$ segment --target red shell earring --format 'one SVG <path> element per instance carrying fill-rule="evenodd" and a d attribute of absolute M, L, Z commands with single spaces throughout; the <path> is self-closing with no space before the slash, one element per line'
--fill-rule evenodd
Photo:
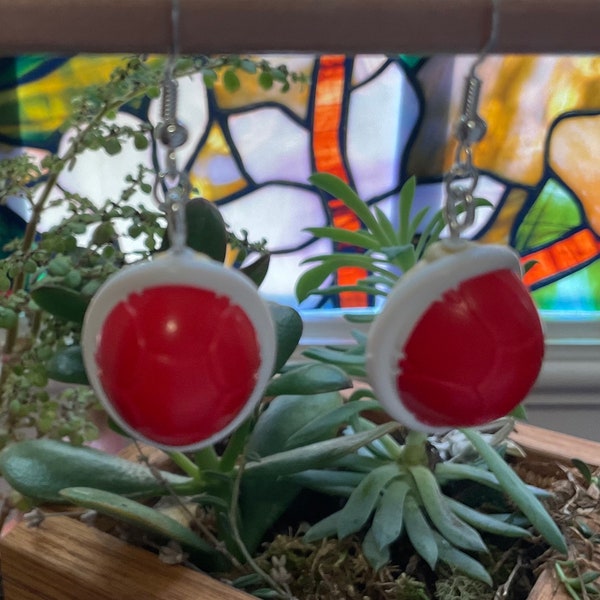
<path fill-rule="evenodd" d="M 460 239 L 459 234 L 474 221 L 474 190 L 479 176 L 472 162 L 471 144 L 484 137 L 486 125 L 476 111 L 481 82 L 473 72 L 481 57 L 473 67 L 467 81 L 463 113 L 457 129 L 458 147 L 455 164 L 445 178 L 446 194 L 445 216 L 452 237 L 432 245 L 421 262 L 401 278 L 370 329 L 367 347 L 367 371 L 369 380 L 378 398 L 389 415 L 413 429 L 429 432 L 439 432 L 458 427 L 480 425 L 506 415 L 526 397 L 541 370 L 544 351 L 543 327 L 537 310 L 521 279 L 520 262 L 515 252 L 505 246 L 481 245 Z"/>
<path fill-rule="evenodd" d="M 261 398 L 274 366 L 276 342 L 270 311 L 253 284 L 246 276 L 186 247 L 185 204 L 190 194 L 186 176 L 176 170 L 174 150 L 185 142 L 187 131 L 175 118 L 176 83 L 172 56 L 168 64 L 163 93 L 173 95 L 163 103 L 163 123 L 157 130 L 157 138 L 168 147 L 166 172 L 158 175 L 156 188 L 167 188 L 162 206 L 167 210 L 172 248 L 149 261 L 127 266 L 104 283 L 94 297 L 86 313 L 82 335 L 83 356 L 89 380 L 105 410 L 123 430 L 133 437 L 165 449 L 191 451 L 212 444 L 230 433 L 247 418 Z"/>
<path fill-rule="evenodd" d="M 521 280 L 520 264 L 517 255 L 506 247 L 478 245 L 464 241 L 446 240 L 432 246 L 421 264 L 406 274 L 388 297 L 384 308 L 373 324 L 368 338 L 367 365 L 369 379 L 382 405 L 391 416 L 412 429 L 434 432 L 465 426 L 480 425 L 506 415 L 523 400 L 535 382 L 542 364 L 544 349 L 543 331 L 537 309 Z"/>

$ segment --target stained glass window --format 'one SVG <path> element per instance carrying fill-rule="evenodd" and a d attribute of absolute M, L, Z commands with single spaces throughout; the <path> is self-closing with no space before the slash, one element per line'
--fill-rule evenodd
<path fill-rule="evenodd" d="M 208 199 L 219 204 L 225 219 L 234 230 L 247 229 L 251 239 L 267 238 L 273 257 L 271 269 L 262 289 L 266 297 L 295 305 L 293 290 L 305 257 L 334 250 L 326 241 L 312 239 L 304 228 L 332 223 L 355 230 L 359 225 L 337 200 L 322 195 L 306 182 L 312 171 L 327 171 L 344 178 L 366 199 L 394 217 L 396 196 L 404 180 L 414 174 L 418 179 L 417 204 L 439 207 L 442 201 L 441 181 L 454 156 L 452 129 L 461 106 L 463 79 L 474 58 L 470 57 L 356 56 L 269 56 L 273 64 L 285 62 L 291 70 L 305 74 L 310 83 L 294 85 L 284 94 L 277 85 L 264 91 L 252 74 L 241 74 L 241 89 L 231 94 L 221 85 L 207 90 L 200 75 L 180 80 L 180 116 L 193 133 L 180 153 L 182 165 L 189 169 L 192 182 Z M 600 59 L 593 56 L 528 56 L 488 56 L 478 71 L 484 82 L 480 110 L 489 127 L 485 137 L 474 149 L 474 161 L 482 173 L 476 194 L 490 200 L 493 207 L 480 209 L 469 235 L 484 242 L 508 243 L 518 249 L 524 264 L 534 262 L 525 278 L 540 309 L 578 312 L 600 310 L 600 170 L 596 165 L 600 147 Z M 78 55 L 70 57 L 27 56 L 0 60 L 0 150 L 6 155 L 25 149 L 40 156 L 63 147 L 70 132 L 63 127 L 73 93 L 82 86 L 103 81 L 123 57 Z M 125 177 L 141 161 L 151 166 L 156 162 L 155 150 L 137 151 L 131 144 L 116 160 L 103 151 L 87 152 L 60 181 L 62 187 L 100 201 L 120 191 Z M 316 297 L 305 302 L 303 308 L 370 307 L 375 300 L 359 292 L 322 300 Z M 117 117 L 120 123 L 158 122 L 160 101 L 154 100 L 124 109 Z M 2 240 L 12 239 L 25 217 L 17 198 L 0 212 Z M 349 269 L 339 272 L 341 282 L 349 282 L 365 274 Z M 51 210 L 42 226 L 48 226 L 60 216 Z M 139 201 L 152 205 L 151 198 L 143 195 Z"/>

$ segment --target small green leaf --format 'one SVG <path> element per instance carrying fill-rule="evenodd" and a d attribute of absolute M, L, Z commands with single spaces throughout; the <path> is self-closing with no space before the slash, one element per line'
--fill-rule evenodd
<path fill-rule="evenodd" d="M 57 351 L 51 358 L 46 365 L 47 372 L 49 378 L 59 382 L 88 385 L 89 384 L 83 360 L 81 348 L 79 345 L 72 345 Z"/>
<path fill-rule="evenodd" d="M 450 509 L 434 475 L 428 467 L 417 465 L 409 468 L 417 487 L 423 507 L 432 522 L 440 533 L 450 542 L 460 548 L 473 551 L 487 551 L 487 547 L 478 532 L 462 520 Z"/>
<path fill-rule="evenodd" d="M 349 365 L 364 366 L 366 360 L 364 355 L 355 355 L 350 353 L 322 347 L 316 347 L 305 350 L 303 354 L 308 357 L 327 363 L 342 365 Z"/>
<path fill-rule="evenodd" d="M 592 473 L 588 465 L 583 461 L 577 458 L 572 458 L 571 462 L 577 469 L 583 477 L 585 481 L 588 486 L 592 483 Z"/>
<path fill-rule="evenodd" d="M 268 307 L 275 327 L 277 348 L 274 372 L 276 373 L 280 371 L 296 349 L 302 335 L 303 327 L 302 318 L 296 310 L 290 307 L 273 302 L 268 302 Z"/>
<path fill-rule="evenodd" d="M 364 477 L 341 510 L 338 521 L 338 537 L 342 539 L 358 531 L 366 524 L 377 504 L 381 493 L 391 480 L 400 474 L 398 464 L 389 464 L 375 470 Z"/>
<path fill-rule="evenodd" d="M 227 235 L 226 226 L 218 208 L 213 202 L 198 197 L 190 199 L 186 205 L 187 245 L 195 251 L 202 253 L 219 262 L 223 262 L 226 253 L 227 241 Z M 167 250 L 171 244 L 166 230 L 159 251 Z"/>
<path fill-rule="evenodd" d="M 265 396 L 275 396 L 287 394 L 315 394 L 340 390 L 352 387 L 352 382 L 345 372 L 335 366 L 317 363 L 308 363 L 290 370 L 272 379 L 265 390 Z"/>
<path fill-rule="evenodd" d="M 491 586 L 493 583 L 490 575 L 483 565 L 470 556 L 454 547 L 444 538 L 434 532 L 434 538 L 438 548 L 438 554 L 439 560 L 443 562 L 474 579 L 479 580 Z"/>
<path fill-rule="evenodd" d="M 317 237 L 326 238 L 330 239 L 335 242 L 354 246 L 369 250 L 379 250 L 381 245 L 372 234 L 361 231 L 354 231 L 332 227 L 311 227 L 304 230 Z"/>
<path fill-rule="evenodd" d="M 383 549 L 400 537 L 403 527 L 403 510 L 405 498 L 410 488 L 407 482 L 400 479 L 394 479 L 390 483 L 384 490 L 375 513 L 370 531 L 377 546 Z"/>
<path fill-rule="evenodd" d="M 224 72 L 223 77 L 223 83 L 226 90 L 231 93 L 238 91 L 241 86 L 241 83 L 235 71 L 231 69 L 229 69 Z"/>
<path fill-rule="evenodd" d="M 431 569 L 435 569 L 438 557 L 438 546 L 434 537 L 434 532 L 421 511 L 417 502 L 410 492 L 405 497 L 403 510 L 404 514 L 404 524 L 407 535 L 414 549 L 425 561 Z"/>
<path fill-rule="evenodd" d="M 527 537 L 531 535 L 527 530 L 494 517 L 493 515 L 486 514 L 463 504 L 450 498 L 446 498 L 446 502 L 452 511 L 465 522 L 481 531 L 483 531 L 497 535 L 509 537 Z"/>
<path fill-rule="evenodd" d="M 391 561 L 389 546 L 385 546 L 381 547 L 376 541 L 372 529 L 369 529 L 365 535 L 362 544 L 362 550 L 365 557 L 374 570 L 378 571 Z"/>
<path fill-rule="evenodd" d="M 78 323 L 82 323 L 90 298 L 74 290 L 67 287 L 54 284 L 43 284 L 43 283 L 31 291 L 31 297 L 41 309 L 61 319 Z"/>
<path fill-rule="evenodd" d="M 252 74 L 256 73 L 257 69 L 256 63 L 253 61 L 249 59 L 242 59 L 240 62 L 240 68 L 247 73 Z"/>
<path fill-rule="evenodd" d="M 315 173 L 309 179 L 310 182 L 345 204 L 349 209 L 353 211 L 356 215 L 371 232 L 382 245 L 387 243 L 387 237 L 374 215 L 371 212 L 368 205 L 342 180 L 337 176 L 327 173 Z"/>
<path fill-rule="evenodd" d="M 240 271 L 250 278 L 258 288 L 262 284 L 268 272 L 271 256 L 268 252 L 267 254 L 262 254 L 255 260 L 251 263 L 243 266 Z"/>
<path fill-rule="evenodd" d="M 262 71 L 258 77 L 258 82 L 260 87 L 264 90 L 270 90 L 272 87 L 274 82 L 273 77 L 271 73 L 267 71 Z"/>
<path fill-rule="evenodd" d="M 401 244 L 407 244 L 411 243 L 414 234 L 411 230 L 410 215 L 412 209 L 416 187 L 416 178 L 413 176 L 406 181 L 402 187 L 400 192 L 399 203 L 398 241 Z M 422 211 L 424 217 L 428 209 L 426 208 Z"/>
<path fill-rule="evenodd" d="M 484 460 L 489 468 L 496 476 L 502 487 L 516 505 L 530 521 L 540 534 L 545 538 L 547 542 L 560 552 L 567 554 L 566 542 L 558 527 L 541 503 L 512 469 L 484 439 L 479 433 L 471 429 L 462 429 L 464 434 Z"/>
<path fill-rule="evenodd" d="M 308 543 L 314 542 L 326 538 L 335 536 L 337 531 L 340 513 L 342 511 L 338 511 L 331 514 L 326 517 L 309 528 L 309 529 L 304 536 L 304 540 Z"/>
<path fill-rule="evenodd" d="M 393 245 L 397 243 L 396 233 L 391 222 L 385 213 L 377 206 L 374 207 L 374 212 L 378 222 L 387 239 L 387 245 Z"/>

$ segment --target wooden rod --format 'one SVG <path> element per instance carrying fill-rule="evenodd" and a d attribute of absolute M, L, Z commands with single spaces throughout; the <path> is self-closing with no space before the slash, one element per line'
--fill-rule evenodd
<path fill-rule="evenodd" d="M 208 54 L 227 53 L 298 52 L 339 53 L 408 53 L 423 54 L 476 52 L 485 45 L 490 31 L 492 0 L 181 0 L 181 46 L 183 52 Z M 6 55 L 34 52 L 72 53 L 77 52 L 167 52 L 170 46 L 170 0 L 0 0 L 0 53 Z M 501 0 L 499 33 L 496 51 L 502 53 L 575 53 L 600 52 L 600 0 Z"/>

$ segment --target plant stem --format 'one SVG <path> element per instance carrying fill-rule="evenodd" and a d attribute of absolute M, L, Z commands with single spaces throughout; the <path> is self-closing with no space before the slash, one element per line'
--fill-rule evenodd
<path fill-rule="evenodd" d="M 211 446 L 207 446 L 194 454 L 194 460 L 196 468 L 198 472 L 206 470 L 219 470 L 220 464 L 220 460 L 213 447 Z"/>
<path fill-rule="evenodd" d="M 402 455 L 402 462 L 407 465 L 428 465 L 426 447 L 427 435 L 426 433 L 410 430 L 409 431 L 406 437 Z"/>
<path fill-rule="evenodd" d="M 228 518 L 234 540 L 245 559 L 255 572 L 277 593 L 280 598 L 288 600 L 297 600 L 283 588 L 263 569 L 256 562 L 248 550 L 241 536 L 238 525 L 238 518 L 237 509 L 239 498 L 242 478 L 246 461 L 244 452 L 234 480 L 230 505 L 228 513 Z"/>
<path fill-rule="evenodd" d="M 184 472 L 189 476 L 196 479 L 200 476 L 200 470 L 196 464 L 192 461 L 184 454 L 180 452 L 169 452 L 168 455 L 172 462 L 180 468 Z"/>

